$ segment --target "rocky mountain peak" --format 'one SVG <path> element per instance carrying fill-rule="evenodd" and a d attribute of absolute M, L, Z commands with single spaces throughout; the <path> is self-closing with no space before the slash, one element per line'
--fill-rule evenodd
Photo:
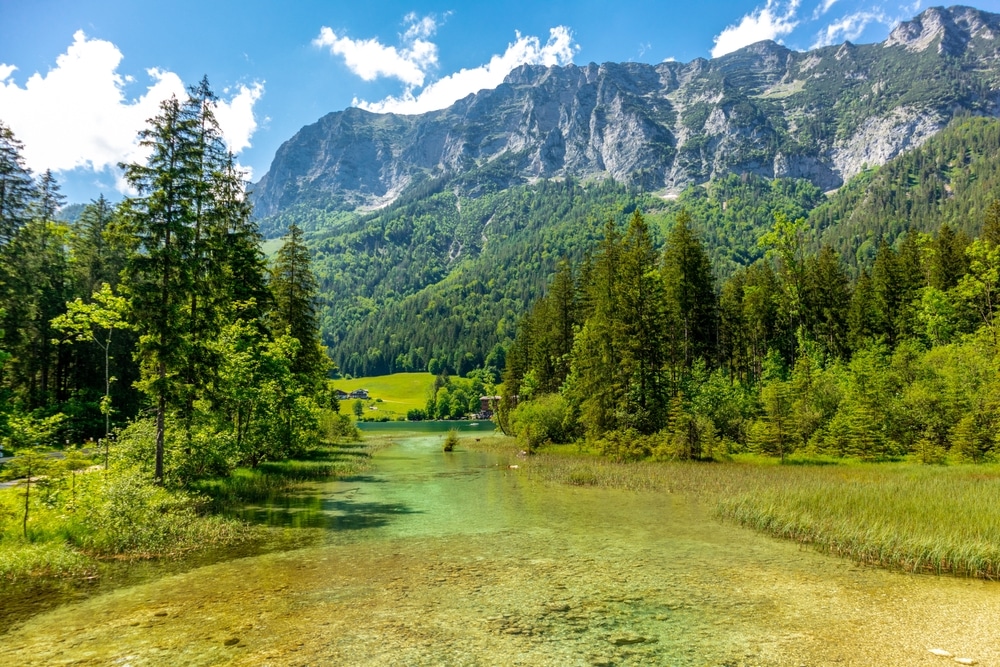
<path fill-rule="evenodd" d="M 926 10 L 912 20 L 900 23 L 891 33 L 884 43 L 886 47 L 901 46 L 912 52 L 924 51 L 937 42 L 937 52 L 959 57 L 964 52 L 973 39 L 994 40 L 1000 28 L 997 15 L 993 15 L 974 8 L 963 6 L 954 6 L 949 8 L 933 7 Z"/>
<path fill-rule="evenodd" d="M 883 44 L 838 44 L 803 53 L 764 40 L 719 58 L 649 64 L 630 62 L 559 66 L 522 66 L 512 71 L 498 88 L 474 93 L 443 110 L 416 115 L 375 114 L 353 108 L 327 115 L 303 129 L 279 148 L 270 170 L 253 190 L 257 214 L 265 218 L 297 206 L 337 210 L 371 209 L 387 205 L 420 183 L 452 180 L 470 195 L 543 178 L 613 179 L 642 188 L 668 193 L 730 173 L 751 173 L 766 177 L 807 178 L 823 190 L 834 189 L 866 167 L 880 164 L 936 135 L 957 113 L 1000 116 L 1000 16 L 967 7 L 932 8 L 895 28 Z"/>

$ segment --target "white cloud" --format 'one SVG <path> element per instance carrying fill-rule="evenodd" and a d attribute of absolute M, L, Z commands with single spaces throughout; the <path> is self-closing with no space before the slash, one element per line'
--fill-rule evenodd
<path fill-rule="evenodd" d="M 255 82 L 252 86 L 240 85 L 239 90 L 230 101 L 219 100 L 215 107 L 214 112 L 229 149 L 234 153 L 239 153 L 244 149 L 251 146 L 251 138 L 259 125 L 253 113 L 253 107 L 263 94 L 264 90 L 263 83 Z"/>
<path fill-rule="evenodd" d="M 23 156 L 28 167 L 37 172 L 46 170 L 63 171 L 81 167 L 99 171 L 116 167 L 119 162 L 142 161 L 146 153 L 137 143 L 137 133 L 146 126 L 146 120 L 158 115 L 160 102 L 172 96 L 186 97 L 185 85 L 176 74 L 153 68 L 146 71 L 151 81 L 144 94 L 137 99 L 127 100 L 123 88 L 133 78 L 117 73 L 123 55 L 112 42 L 89 38 L 81 31 L 76 31 L 73 42 L 45 75 L 34 73 L 22 87 L 10 79 L 15 67 L 0 64 L 0 106 L 3 118 L 24 145 Z M 256 126 L 252 107 L 264 91 L 261 83 L 249 87 L 242 85 L 236 96 L 218 106 L 219 122 L 231 150 L 238 152 L 248 146 Z"/>
<path fill-rule="evenodd" d="M 783 12 L 779 9 L 777 0 L 768 0 L 766 5 L 744 16 L 738 24 L 730 25 L 714 38 L 714 46 L 710 52 L 713 58 L 730 53 L 748 45 L 764 40 L 776 40 L 792 32 L 797 25 L 796 13 L 801 0 L 791 0 Z"/>
<path fill-rule="evenodd" d="M 367 82 L 382 77 L 396 78 L 409 86 L 422 86 L 429 70 L 438 65 L 437 46 L 426 39 L 436 32 L 437 22 L 431 17 L 417 18 L 415 14 L 410 14 L 404 20 L 411 25 L 401 37 L 403 43 L 400 48 L 384 45 L 375 38 L 358 40 L 345 36 L 338 36 L 331 28 L 323 26 L 318 37 L 312 41 L 315 46 L 329 49 L 331 55 L 341 56 L 349 70 Z"/>
<path fill-rule="evenodd" d="M 516 41 L 510 44 L 502 55 L 494 55 L 488 63 L 472 69 L 464 69 L 441 78 L 429 84 L 416 95 L 412 85 L 400 96 L 391 96 L 376 102 L 354 100 L 353 105 L 373 112 L 384 113 L 417 114 L 444 108 L 472 93 L 499 86 L 510 72 L 521 65 L 561 66 L 570 63 L 579 47 L 573 42 L 571 31 L 565 25 L 550 29 L 549 40 L 543 45 L 538 37 L 516 34 Z"/>
<path fill-rule="evenodd" d="M 833 6 L 839 0 L 823 0 L 820 5 L 815 8 L 812 19 L 815 20 L 826 14 Z"/>
<path fill-rule="evenodd" d="M 834 44 L 847 40 L 857 40 L 863 33 L 865 29 L 870 23 L 875 22 L 891 25 L 894 21 L 881 12 L 858 12 L 842 18 L 829 25 L 817 35 L 817 39 L 811 48 L 817 48 Z"/>

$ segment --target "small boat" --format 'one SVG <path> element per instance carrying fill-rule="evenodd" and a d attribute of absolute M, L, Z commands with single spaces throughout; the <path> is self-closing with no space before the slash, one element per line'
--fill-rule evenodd
<path fill-rule="evenodd" d="M 470 427 L 476 427 L 480 424 L 478 422 L 474 422 L 469 424 Z"/>

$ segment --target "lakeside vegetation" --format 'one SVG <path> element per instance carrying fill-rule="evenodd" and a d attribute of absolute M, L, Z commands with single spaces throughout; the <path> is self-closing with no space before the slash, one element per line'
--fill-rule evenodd
<path fill-rule="evenodd" d="M 13 459 L 1 466 L 2 479 L 18 483 L 0 491 L 0 582 L 11 585 L 64 579 L 77 582 L 102 575 L 113 562 L 175 558 L 195 552 L 230 549 L 269 541 L 267 531 L 225 516 L 234 503 L 289 493 L 303 480 L 350 474 L 367 467 L 368 449 L 331 444 L 357 441 L 357 430 L 340 414 L 327 377 L 333 367 L 319 340 L 315 280 L 301 231 L 293 226 L 267 261 L 239 166 L 226 147 L 215 115 L 216 97 L 204 79 L 182 99 L 167 99 L 139 137 L 148 154 L 145 162 L 121 165 L 131 194 L 115 206 L 102 197 L 77 211 L 71 223 L 57 219 L 63 198 L 50 171 L 35 179 L 23 163 L 21 142 L 0 122 L 0 449 Z"/>
<path fill-rule="evenodd" d="M 493 438 L 475 442 L 463 439 L 462 446 L 497 452 L 518 465 L 525 474 L 546 482 L 678 494 L 709 507 L 717 517 L 779 538 L 788 539 L 861 564 L 909 572 L 956 575 L 995 580 L 1000 578 L 1000 525 L 996 520 L 996 507 L 1000 506 L 1000 464 L 926 466 L 915 462 L 869 463 L 856 460 L 813 459 L 798 454 L 782 462 L 752 454 L 735 456 L 723 462 L 654 461 L 626 462 L 612 461 L 595 450 L 575 445 L 552 446 L 526 459 L 518 456 L 519 446 L 513 438 Z"/>
<path fill-rule="evenodd" d="M 277 531 L 227 517 L 227 513 L 248 503 L 271 501 L 293 494 L 304 482 L 347 477 L 370 469 L 372 453 L 387 443 L 377 439 L 367 443 L 321 444 L 294 459 L 264 463 L 254 468 L 237 468 L 224 477 L 204 477 L 183 490 L 160 488 L 131 464 L 123 450 L 113 450 L 108 471 L 100 465 L 90 465 L 72 475 L 61 459 L 49 459 L 44 476 L 33 478 L 28 503 L 30 521 L 22 533 L 27 482 L 0 490 L 0 582 L 10 586 L 56 579 L 83 582 L 99 576 L 116 562 L 155 559 L 175 559 L 196 551 L 227 550 L 241 546 L 260 549 L 281 538 Z"/>

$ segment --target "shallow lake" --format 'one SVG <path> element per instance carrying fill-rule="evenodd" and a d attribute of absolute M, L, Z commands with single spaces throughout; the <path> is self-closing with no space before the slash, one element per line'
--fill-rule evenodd
<path fill-rule="evenodd" d="M 689 497 L 541 484 L 487 454 L 469 451 L 441 452 L 443 435 L 409 434 L 376 455 L 375 469 L 367 476 L 311 486 L 290 501 L 248 510 L 248 517 L 274 525 L 322 527 L 325 535 L 322 545 L 214 563 L 100 594 L 38 614 L 0 637 L 0 665 L 62 664 L 145 665 L 956 665 L 928 651 L 936 647 L 985 665 L 1000 664 L 1000 585 L 979 581 L 900 574 L 868 569 L 713 520 L 711 508 Z"/>

